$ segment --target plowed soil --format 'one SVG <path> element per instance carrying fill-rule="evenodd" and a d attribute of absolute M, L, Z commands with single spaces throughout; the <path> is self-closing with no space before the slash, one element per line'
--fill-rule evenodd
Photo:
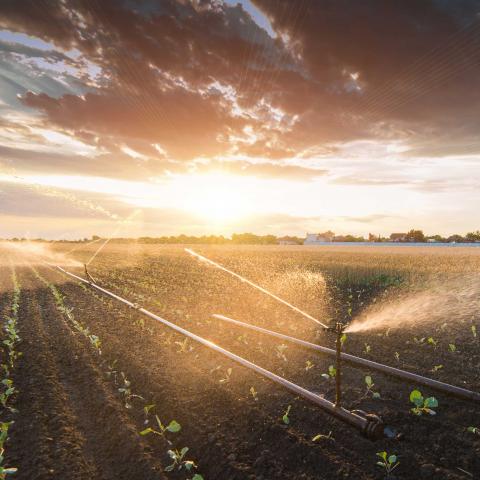
<path fill-rule="evenodd" d="M 384 450 L 397 454 L 400 462 L 394 478 L 457 479 L 480 478 L 480 436 L 466 431 L 468 426 L 480 426 L 479 406 L 420 388 L 426 396 L 435 395 L 439 402 L 436 416 L 415 416 L 410 411 L 409 394 L 415 386 L 375 373 L 344 366 L 343 378 L 345 406 L 379 414 L 402 434 L 401 439 L 372 442 L 309 403 L 214 352 L 179 335 L 87 287 L 38 262 L 22 264 L 28 258 L 20 257 L 13 263 L 21 286 L 19 321 L 22 356 L 13 372 L 17 393 L 14 418 L 6 448 L 6 464 L 18 467 L 18 480 L 61 479 L 191 479 L 196 471 L 206 479 L 356 479 L 379 479 L 385 476 L 376 464 L 376 452 Z M 264 367 L 332 400 L 335 383 L 322 377 L 333 359 L 251 332 L 211 319 L 216 312 L 331 347 L 333 339 L 303 318 L 237 280 L 193 260 L 178 247 L 136 249 L 116 245 L 101 254 L 90 270 L 99 284 Z M 478 312 L 466 323 L 455 323 L 441 329 L 439 325 L 397 330 L 393 333 L 369 332 L 349 335 L 344 349 L 348 352 L 480 391 L 480 342 L 471 333 L 470 324 L 478 325 Z M 275 249 L 217 249 L 200 249 L 204 253 L 272 289 L 318 317 L 332 319 L 335 304 L 349 298 L 315 276 L 332 270 L 331 259 L 313 252 Z M 174 418 L 183 428 L 177 433 L 141 436 L 146 418 L 143 407 L 150 404 L 165 424 Z M 75 318 L 101 340 L 100 354 L 59 309 L 48 283 L 56 285 Z M 195 471 L 164 471 L 171 462 L 166 450 L 188 446 L 186 458 L 197 463 Z M 11 302 L 10 269 L 7 262 L 0 272 L 2 309 Z M 366 393 L 364 377 L 371 373 L 380 400 Z M 123 376 L 131 382 L 132 398 L 128 409 L 122 394 Z M 414 344 L 411 338 L 433 335 L 439 342 L 437 346 Z M 365 303 L 385 294 L 384 289 L 374 285 L 365 295 Z M 428 265 L 440 276 L 439 259 L 429 260 L 423 255 L 426 272 Z M 85 262 L 92 252 L 79 250 L 72 257 Z M 355 268 L 333 251 L 346 270 Z M 289 425 L 281 419 L 290 404 Z M 67 269 L 82 276 L 82 268 L 72 266 Z M 447 347 L 453 341 L 458 348 L 454 355 Z M 408 266 L 400 262 L 395 271 L 404 272 Z M 357 288 L 359 282 L 351 280 L 348 288 Z M 316 434 L 330 437 L 311 440 Z M 149 425 L 156 426 L 150 414 Z"/>

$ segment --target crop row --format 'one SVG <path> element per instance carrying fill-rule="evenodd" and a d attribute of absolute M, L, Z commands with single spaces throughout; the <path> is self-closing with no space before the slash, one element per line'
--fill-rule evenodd
<path fill-rule="evenodd" d="M 21 287 L 14 269 L 12 266 L 12 271 L 11 278 L 13 286 L 13 292 L 11 304 L 8 312 L 4 316 L 2 336 L 1 353 L 2 362 L 0 366 L 2 374 L 2 378 L 0 382 L 0 403 L 1 407 L 0 436 L 0 479 L 3 480 L 8 476 L 17 472 L 17 468 L 13 467 L 6 467 L 4 464 L 4 457 L 5 445 L 8 439 L 8 433 L 10 428 L 14 422 L 13 417 L 18 411 L 13 407 L 15 396 L 17 392 L 11 375 L 18 359 L 21 355 L 17 348 L 18 345 L 21 340 L 19 335 L 18 326 L 18 318 L 20 305 Z"/>
<path fill-rule="evenodd" d="M 154 414 L 157 405 L 145 401 L 144 397 L 134 392 L 131 381 L 122 370 L 118 368 L 118 359 L 106 359 L 101 349 L 102 343 L 99 336 L 93 334 L 88 327 L 75 317 L 72 308 L 67 305 L 65 296 L 57 286 L 50 282 L 33 269 L 37 278 L 45 284 L 53 295 L 57 309 L 64 317 L 75 331 L 84 336 L 93 350 L 101 359 L 101 363 L 105 370 L 106 377 L 112 381 L 126 409 L 135 409 L 137 404 L 142 404 L 143 420 L 142 428 L 138 434 L 142 436 L 153 435 L 165 440 L 168 447 L 167 454 L 171 463 L 164 470 L 168 472 L 175 471 L 184 471 L 191 480 L 203 480 L 203 475 L 194 472 L 198 465 L 192 460 L 187 458 L 188 447 L 177 448 L 171 439 L 169 434 L 174 434 L 180 431 L 182 427 L 177 421 L 173 420 L 164 424 L 158 414 Z M 98 300 L 105 301 L 102 297 L 98 296 Z M 96 294 L 89 290 L 94 296 Z M 84 288 L 84 284 L 79 284 Z"/>

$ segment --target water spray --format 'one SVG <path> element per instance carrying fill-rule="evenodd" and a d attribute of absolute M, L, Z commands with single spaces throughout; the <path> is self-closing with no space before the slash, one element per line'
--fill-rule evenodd
<path fill-rule="evenodd" d="M 203 256 L 188 248 L 184 248 L 186 252 L 200 260 L 209 264 L 239 279 L 241 281 L 248 284 L 254 288 L 269 296 L 305 317 L 311 320 L 326 329 L 329 329 L 328 325 L 325 324 L 311 315 L 288 302 L 269 291 L 257 284 L 249 280 L 241 275 L 230 270 L 218 263 Z"/>

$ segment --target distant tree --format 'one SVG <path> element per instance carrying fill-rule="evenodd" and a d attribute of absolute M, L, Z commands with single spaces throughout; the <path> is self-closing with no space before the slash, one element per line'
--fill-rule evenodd
<path fill-rule="evenodd" d="M 479 242 L 480 240 L 480 231 L 478 230 L 474 232 L 469 232 L 465 237 L 467 241 L 472 242 Z"/>
<path fill-rule="evenodd" d="M 460 235 L 456 234 L 449 236 L 447 240 L 447 241 L 451 243 L 453 242 L 458 243 L 462 243 L 466 241 L 466 239 Z"/>
<path fill-rule="evenodd" d="M 412 229 L 406 234 L 405 239 L 408 242 L 416 242 L 418 243 L 425 242 L 425 236 L 422 230 L 416 230 Z"/>

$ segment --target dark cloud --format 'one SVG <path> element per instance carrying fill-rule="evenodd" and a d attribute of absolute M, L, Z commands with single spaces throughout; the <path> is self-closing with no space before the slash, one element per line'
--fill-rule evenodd
<path fill-rule="evenodd" d="M 43 85 L 37 80 L 34 86 L 23 80 L 16 87 L 23 92 L 23 104 L 43 114 L 46 122 L 66 131 L 96 138 L 98 143 L 115 145 L 140 143 L 148 150 L 148 144 L 160 144 L 170 158 L 181 161 L 232 154 L 255 158 L 262 157 L 282 164 L 283 159 L 307 155 L 331 144 L 360 139 L 403 139 L 415 143 L 440 138 L 457 126 L 459 145 L 476 133 L 474 114 L 480 107 L 480 71 L 475 60 L 480 44 L 478 13 L 480 1 L 465 0 L 455 2 L 406 0 L 401 2 L 337 0 L 253 0 L 269 19 L 277 37 L 271 38 L 240 5 L 228 6 L 219 1 L 173 1 L 151 2 L 74 0 L 33 2 L 25 0 L 3 0 L 0 5 L 0 27 L 39 37 L 65 51 L 75 49 L 82 55 L 77 62 L 97 65 L 103 73 L 93 85 L 82 78 L 84 91 L 64 91 L 49 80 Z M 6 54 L 66 61 L 64 54 L 1 43 L 0 48 Z M 244 142 L 246 127 L 256 132 L 256 142 Z M 3 82 L 14 81 L 4 76 Z"/>

